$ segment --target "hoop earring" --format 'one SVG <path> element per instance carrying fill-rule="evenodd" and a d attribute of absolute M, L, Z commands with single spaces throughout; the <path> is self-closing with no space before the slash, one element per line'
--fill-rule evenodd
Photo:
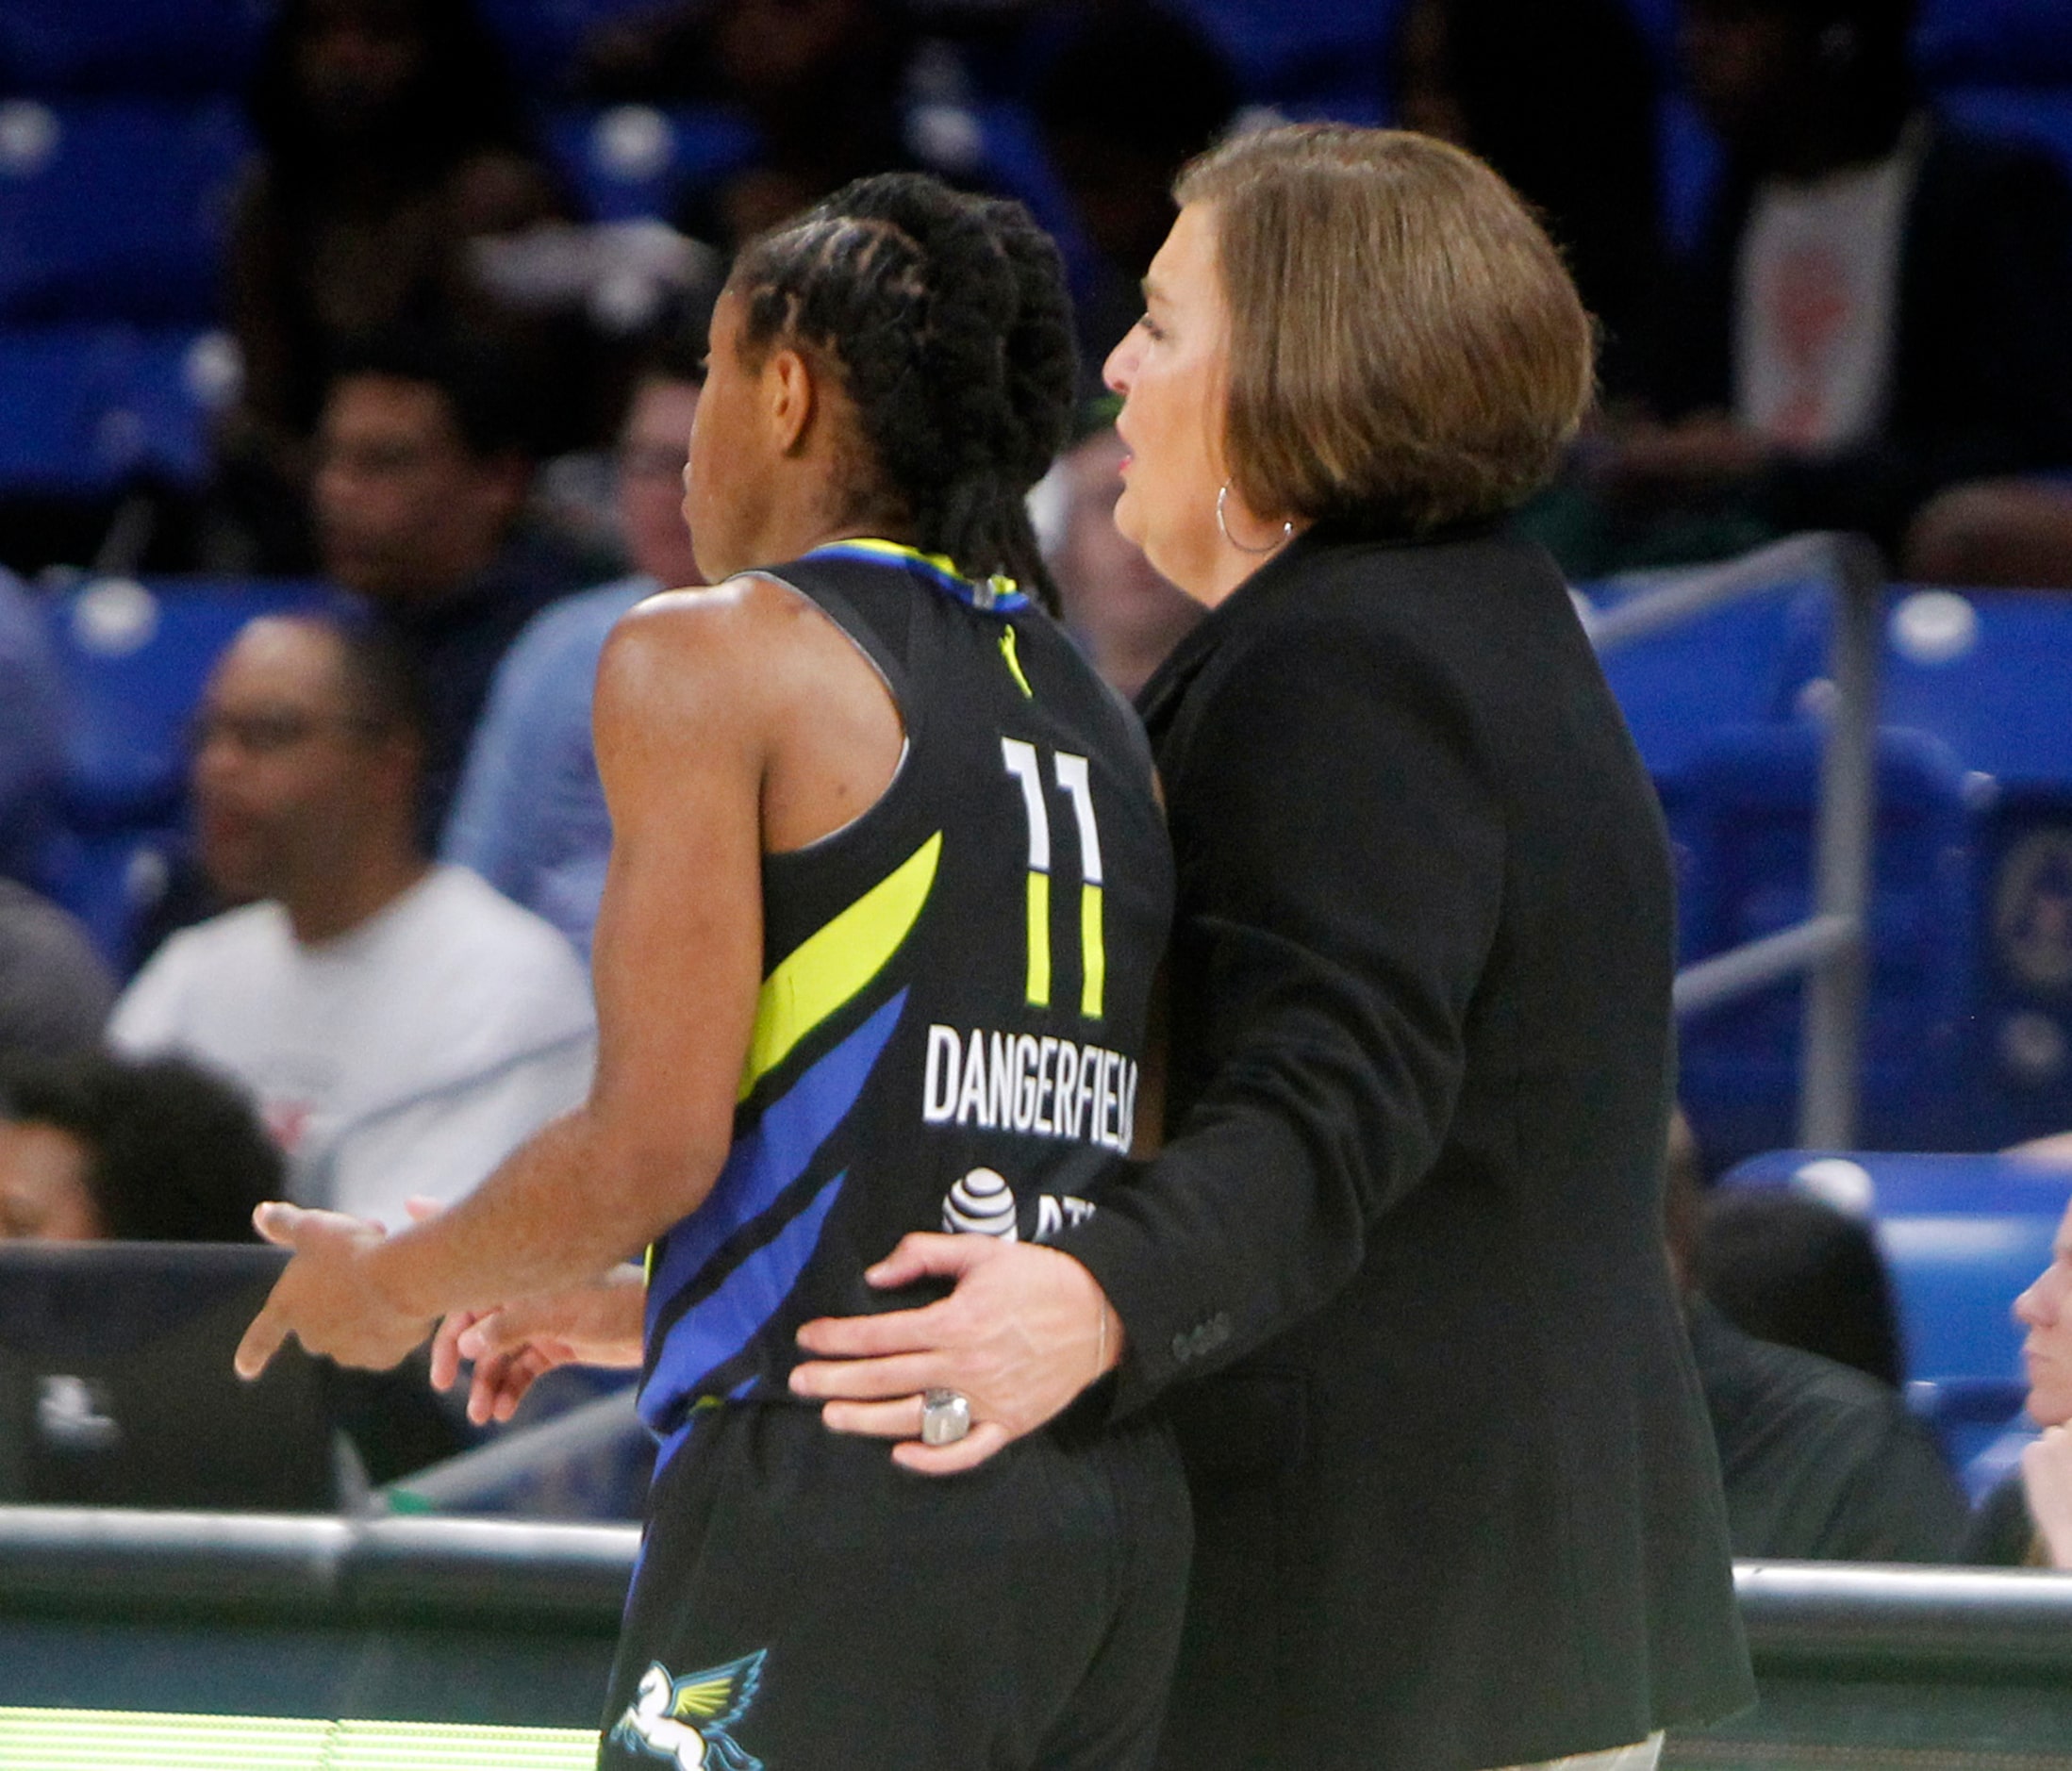
<path fill-rule="evenodd" d="M 1237 540 L 1231 533 L 1226 521 L 1226 501 L 1232 483 L 1227 480 L 1218 490 L 1216 505 L 1216 515 L 1218 528 L 1224 539 L 1235 550 L 1247 554 L 1261 555 L 1273 553 L 1292 539 L 1294 534 L 1292 520 L 1284 520 L 1280 538 L 1261 546 L 1251 546 Z"/>

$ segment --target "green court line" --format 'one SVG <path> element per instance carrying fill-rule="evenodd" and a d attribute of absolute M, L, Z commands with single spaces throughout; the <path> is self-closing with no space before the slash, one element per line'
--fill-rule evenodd
<path fill-rule="evenodd" d="M 593 1730 L 374 1721 L 202 1715 L 106 1711 L 0 1708 L 0 1764 L 8 1771 L 591 1771 L 599 1739 Z"/>

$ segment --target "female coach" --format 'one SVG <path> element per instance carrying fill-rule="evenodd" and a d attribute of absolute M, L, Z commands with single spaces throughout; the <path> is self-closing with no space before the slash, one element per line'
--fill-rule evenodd
<path fill-rule="evenodd" d="M 915 1470 L 961 1470 L 1047 1418 L 1112 1365 L 1114 1415 L 1168 1403 L 1188 1457 L 1199 1551 L 1164 1760 L 1172 1766 L 1453 1771 L 1589 1753 L 1624 1767 L 1651 1763 L 1665 1725 L 1718 1717 L 1749 1698 L 1713 1450 L 1662 1251 L 1661 1162 L 1671 1088 L 1672 898 L 1663 831 L 1649 787 L 1552 563 L 1500 523 L 1550 475 L 1592 393 L 1592 331 L 1555 250 L 1512 192 L 1477 159 L 1423 137 L 1305 125 L 1236 139 L 1183 175 L 1180 216 L 1147 281 L 1148 311 L 1107 364 L 1131 456 L 1116 521 L 1159 570 L 1212 609 L 1140 699 L 1164 778 L 1179 870 L 1164 1151 L 1051 1250 L 973 1236 L 911 1236 L 871 1277 L 882 1285 L 953 1275 L 955 1292 L 924 1310 L 808 1324 L 794 1390 L 824 1399 L 830 1427 L 913 1440 L 920 1389 L 961 1392 L 977 1424 L 959 1444 L 898 1448 Z"/>

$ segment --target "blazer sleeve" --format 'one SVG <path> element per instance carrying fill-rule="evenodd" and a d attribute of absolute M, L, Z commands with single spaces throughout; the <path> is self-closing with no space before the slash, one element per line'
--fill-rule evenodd
<path fill-rule="evenodd" d="M 1174 1043 L 1206 1082 L 1161 1153 L 1060 1241 L 1101 1283 L 1128 1333 L 1115 1407 L 1136 1408 L 1179 1376 L 1197 1377 L 1229 1363 L 1321 1308 L 1359 1268 L 1374 1224 L 1431 1170 L 1463 1084 L 1465 1026 L 1496 930 L 1505 861 L 1501 804 L 1467 699 L 1441 663 L 1351 620 L 1265 634 L 1194 690 L 1188 739 L 1167 786 L 1182 885 L 1175 957 Z"/>

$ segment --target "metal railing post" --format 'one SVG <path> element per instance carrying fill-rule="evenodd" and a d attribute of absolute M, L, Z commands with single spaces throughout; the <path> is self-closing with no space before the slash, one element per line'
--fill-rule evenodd
<path fill-rule="evenodd" d="M 1584 626 L 1600 654 L 1651 636 L 1802 576 L 1823 578 L 1832 586 L 1833 623 L 1827 676 L 1831 686 L 1815 827 L 1812 914 L 1802 921 L 1683 968 L 1675 980 L 1673 1001 L 1680 1020 L 1698 1017 L 1800 975 L 1806 979 L 1802 1036 L 1798 1138 L 1802 1147 L 1848 1148 L 1856 1132 L 1875 827 L 1875 753 L 1884 565 L 1874 545 L 1861 537 L 1824 532 L 1797 535 L 1722 565 L 1629 582 L 1636 593 L 1609 609 L 1585 612 Z"/>
<path fill-rule="evenodd" d="M 1883 572 L 1877 548 L 1860 537 L 1833 537 L 1837 576 L 1830 668 L 1834 691 L 1827 718 L 1814 865 L 1815 917 L 1847 925 L 1852 935 L 1822 958 L 1808 976 L 1801 1036 L 1799 1140 L 1802 1148 L 1850 1149 L 1856 1134 L 1864 1009 L 1866 990 L 1876 805 L 1875 769 Z"/>

